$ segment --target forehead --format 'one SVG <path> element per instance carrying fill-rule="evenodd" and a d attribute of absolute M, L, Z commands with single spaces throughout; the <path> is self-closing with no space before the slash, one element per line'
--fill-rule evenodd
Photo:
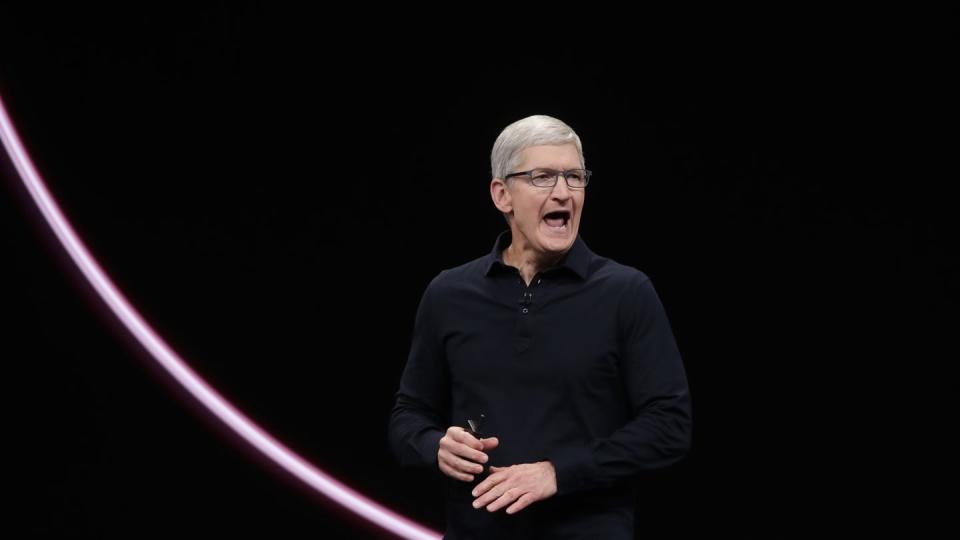
<path fill-rule="evenodd" d="M 541 145 L 528 147 L 521 152 L 517 166 L 517 170 L 526 170 L 536 168 L 548 168 L 561 170 L 581 167 L 580 158 L 575 145 L 572 143 L 560 145 Z"/>

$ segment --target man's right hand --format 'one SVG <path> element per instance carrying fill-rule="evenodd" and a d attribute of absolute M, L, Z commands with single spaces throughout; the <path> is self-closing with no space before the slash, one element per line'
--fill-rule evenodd
<path fill-rule="evenodd" d="M 489 458 L 484 452 L 495 448 L 499 445 L 499 440 L 495 437 L 478 439 L 461 427 L 457 426 L 450 426 L 439 442 L 438 457 L 438 466 L 443 473 L 452 478 L 466 482 L 473 482 L 475 474 L 481 473 L 484 469 L 482 464 L 487 462 Z"/>

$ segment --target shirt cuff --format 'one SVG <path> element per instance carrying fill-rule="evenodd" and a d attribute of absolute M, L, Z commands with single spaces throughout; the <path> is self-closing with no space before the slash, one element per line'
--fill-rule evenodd
<path fill-rule="evenodd" d="M 438 459 L 439 441 L 446 434 L 442 431 L 431 429 L 421 435 L 419 446 L 419 452 L 426 465 L 434 469 L 438 469 Z"/>
<path fill-rule="evenodd" d="M 545 453 L 546 460 L 550 461 L 553 465 L 555 470 L 558 496 L 581 491 L 587 488 L 587 481 L 590 476 L 589 472 L 593 463 L 592 451 L 584 445 L 558 447 L 550 450 Z"/>

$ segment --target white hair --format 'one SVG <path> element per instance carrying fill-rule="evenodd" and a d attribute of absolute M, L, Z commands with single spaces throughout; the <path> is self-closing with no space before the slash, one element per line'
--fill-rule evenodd
<path fill-rule="evenodd" d="M 502 179 L 512 172 L 512 168 L 516 166 L 520 158 L 522 151 L 529 147 L 541 145 L 560 145 L 573 143 L 576 147 L 580 160 L 581 167 L 585 167 L 585 163 L 580 139 L 570 126 L 558 119 L 543 115 L 533 115 L 514 122 L 505 128 L 495 141 L 491 155 L 491 170 L 493 177 Z"/>

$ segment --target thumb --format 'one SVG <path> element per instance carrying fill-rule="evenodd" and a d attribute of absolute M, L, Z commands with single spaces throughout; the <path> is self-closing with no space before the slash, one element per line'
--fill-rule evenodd
<path fill-rule="evenodd" d="M 495 448 L 499 446 L 499 441 L 497 437 L 492 437 L 483 439 L 482 440 L 484 446 L 484 450 L 487 450 Z"/>

